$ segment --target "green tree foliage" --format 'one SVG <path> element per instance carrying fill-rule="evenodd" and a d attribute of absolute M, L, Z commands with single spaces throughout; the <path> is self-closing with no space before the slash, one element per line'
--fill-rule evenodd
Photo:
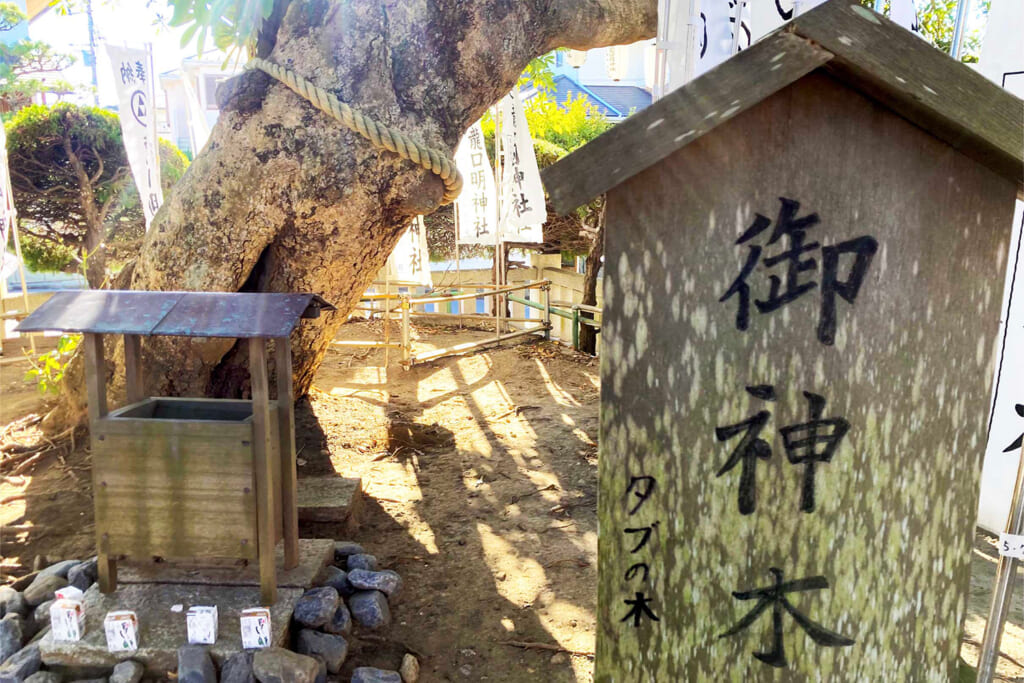
<path fill-rule="evenodd" d="M 953 39 L 957 8 L 959 0 L 914 0 L 921 27 L 921 33 L 930 43 L 949 55 Z M 980 26 L 971 24 L 971 18 L 986 17 L 992 0 L 983 0 L 979 3 L 975 0 L 970 3 L 973 7 L 974 17 L 969 16 L 961 51 L 961 60 L 968 63 L 977 62 L 980 54 L 984 21 Z M 875 5 L 874 0 L 859 0 L 862 5 L 874 9 Z M 890 9 L 890 1 L 886 0 L 883 4 L 883 12 L 888 16 Z"/>
<path fill-rule="evenodd" d="M 18 209 L 21 231 L 26 237 L 25 259 L 31 267 L 54 268 L 70 253 L 77 255 L 88 254 L 90 286 L 99 287 L 105 278 L 105 253 L 101 246 L 108 240 L 137 241 L 145 230 L 139 195 L 132 182 L 117 116 L 101 109 L 61 103 L 51 107 L 33 105 L 18 112 L 6 126 L 14 203 Z M 162 140 L 160 146 L 162 182 L 166 191 L 183 174 L 188 162 L 177 148 Z"/>
<path fill-rule="evenodd" d="M 5 32 L 11 30 L 27 18 L 25 14 L 20 9 L 16 4 L 8 2 L 2 2 L 0 5 L 0 32 Z"/>
<path fill-rule="evenodd" d="M 45 42 L 25 39 L 10 45 L 0 43 L 0 112 L 15 111 L 30 104 L 33 96 L 40 92 L 51 92 L 64 93 L 70 91 L 70 87 L 66 82 L 58 80 L 45 83 L 34 76 L 60 72 L 74 62 L 73 57 L 57 53 Z M 16 4 L 5 2 L 0 4 L 0 32 L 11 30 L 26 18 Z"/>
<path fill-rule="evenodd" d="M 256 43 L 265 22 L 270 21 L 276 5 L 284 5 L 287 1 L 277 0 L 168 0 L 173 7 L 173 14 L 169 22 L 171 26 L 186 26 L 181 41 L 183 47 L 195 37 L 201 55 L 208 35 L 212 38 L 213 45 L 228 54 L 228 60 L 242 48 L 247 49 L 251 55 L 256 52 Z"/>

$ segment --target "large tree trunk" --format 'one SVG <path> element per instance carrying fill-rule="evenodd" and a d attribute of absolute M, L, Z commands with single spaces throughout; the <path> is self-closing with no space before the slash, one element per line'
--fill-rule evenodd
<path fill-rule="evenodd" d="M 63 144 L 65 153 L 77 179 L 79 202 L 87 224 L 83 244 L 86 257 L 86 279 L 90 289 L 98 289 L 103 286 L 106 274 L 106 258 L 102 247 L 104 232 L 102 210 L 97 206 L 93 181 L 80 158 L 73 148 L 70 139 L 65 138 Z"/>
<path fill-rule="evenodd" d="M 586 305 L 597 306 L 597 293 L 598 277 L 604 252 L 605 220 L 605 210 L 603 204 L 598 221 L 598 229 L 592 246 L 586 260 L 586 269 L 583 286 L 582 303 Z M 596 354 L 597 344 L 597 329 L 589 325 L 581 324 L 579 331 L 579 344 L 580 350 L 591 355 Z M 594 314 L 583 312 L 581 316 L 593 320 Z"/>
<path fill-rule="evenodd" d="M 392 250 L 405 226 L 415 215 L 432 213 L 441 203 L 441 179 L 367 143 L 261 72 L 249 72 L 228 83 L 220 93 L 222 112 L 208 144 L 173 190 L 150 228 L 134 272 L 132 288 L 154 290 L 288 291 L 317 292 L 339 309 L 302 325 L 293 336 L 296 395 L 306 392 L 333 335 Z M 428 145 L 451 151 L 467 127 L 513 86 L 529 59 L 560 46 L 579 48 L 632 42 L 654 34 L 656 22 L 656 0 L 567 0 L 561 1 L 479 0 L 348 0 L 294 0 L 288 7 L 268 58 L 333 91 L 341 100 L 382 123 L 395 126 Z M 244 349 L 231 340 L 187 341 L 153 337 L 146 346 L 147 388 L 158 393 L 237 395 L 248 389 Z"/>

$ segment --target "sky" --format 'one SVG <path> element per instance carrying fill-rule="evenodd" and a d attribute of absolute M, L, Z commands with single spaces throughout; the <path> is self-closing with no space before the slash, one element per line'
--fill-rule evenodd
<path fill-rule="evenodd" d="M 194 41 L 183 49 L 179 43 L 184 29 L 165 26 L 162 20 L 169 19 L 170 11 L 164 0 L 93 0 L 93 13 L 97 44 L 98 88 L 101 106 L 112 106 L 117 102 L 113 87 L 113 71 L 104 48 L 105 43 L 138 47 L 152 43 L 155 70 L 158 74 L 180 67 L 182 59 L 197 54 Z M 31 24 L 30 38 L 49 42 L 57 51 L 75 54 L 77 63 L 62 76 L 74 85 L 88 86 L 91 81 L 91 71 L 83 58 L 83 51 L 88 49 L 88 29 L 83 0 L 73 0 L 74 11 L 67 15 L 62 15 L 53 8 L 47 10 Z M 223 54 L 206 51 L 204 55 L 219 60 L 223 58 Z"/>

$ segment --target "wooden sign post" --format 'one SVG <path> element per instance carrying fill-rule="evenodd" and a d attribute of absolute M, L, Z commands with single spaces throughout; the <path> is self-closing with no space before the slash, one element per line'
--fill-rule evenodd
<path fill-rule="evenodd" d="M 962 128 L 953 136 L 941 101 L 952 87 L 1001 115 L 1022 104 L 895 25 L 841 1 L 828 3 L 644 111 L 548 171 L 544 179 L 559 212 L 608 191 L 602 371 L 598 681 L 949 681 L 955 668 L 965 610 L 980 467 L 988 412 L 992 357 L 1013 202 L 1021 184 L 1021 120 L 1008 115 L 998 135 L 1017 144 L 1015 151 L 993 153 L 982 130 Z M 915 74 L 912 88 L 938 92 L 930 112 L 897 86 Z M 875 57 L 888 49 L 903 62 L 880 64 Z M 590 187 L 594 176 L 620 178 Z"/>

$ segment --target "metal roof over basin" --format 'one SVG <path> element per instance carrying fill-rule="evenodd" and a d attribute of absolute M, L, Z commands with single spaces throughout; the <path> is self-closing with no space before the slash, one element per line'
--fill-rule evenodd
<path fill-rule="evenodd" d="M 271 338 L 288 336 L 301 318 L 316 318 L 321 310 L 334 310 L 333 306 L 315 294 L 283 293 L 184 292 L 93 290 L 57 292 L 17 326 L 19 332 L 54 330 L 83 333 L 243 338 Z"/>

